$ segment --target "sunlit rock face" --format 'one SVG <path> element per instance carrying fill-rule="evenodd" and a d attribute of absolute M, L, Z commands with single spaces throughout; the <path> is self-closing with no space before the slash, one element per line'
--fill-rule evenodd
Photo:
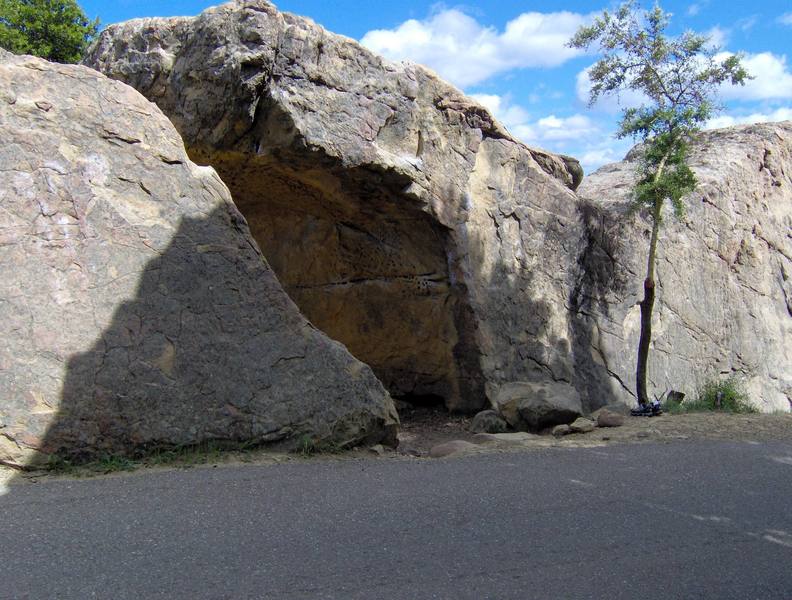
<path fill-rule="evenodd" d="M 634 176 L 635 162 L 604 168 L 574 193 L 581 175 L 577 161 L 530 148 L 517 141 L 483 108 L 421 66 L 388 62 L 349 39 L 329 33 L 307 19 L 279 12 L 265 0 L 237 0 L 190 18 L 136 20 L 106 28 L 85 62 L 141 91 L 172 119 L 194 161 L 216 167 L 283 286 L 310 321 L 368 364 L 394 396 L 440 396 L 450 410 L 473 411 L 493 403 L 504 386 L 522 382 L 571 386 L 567 395 L 580 397 L 584 412 L 615 401 L 634 403 L 634 363 L 648 224 L 641 215 L 627 216 L 628 192 Z M 790 393 L 789 336 L 789 125 L 708 133 L 693 155 L 702 186 L 692 200 L 687 222 L 677 225 L 669 217 L 661 245 L 658 296 L 650 387 L 658 395 L 670 388 L 692 394 L 705 377 L 733 372 L 746 378 L 756 402 L 765 409 L 785 408 Z"/>
<path fill-rule="evenodd" d="M 230 189 L 253 234 L 285 288 L 310 321 L 370 365 L 392 394 L 400 396 L 440 396 L 450 410 L 473 411 L 486 405 L 502 383 L 518 380 L 550 380 L 575 384 L 575 354 L 567 304 L 576 273 L 581 227 L 573 188 L 581 175 L 576 161 L 529 148 L 515 140 L 483 108 L 420 66 L 391 64 L 346 38 L 332 34 L 306 19 L 282 13 L 263 0 L 235 1 L 190 18 L 136 20 L 107 28 L 85 61 L 108 75 L 130 84 L 160 106 L 183 136 L 192 160 L 213 166 Z"/>
<path fill-rule="evenodd" d="M 745 382 L 751 401 L 764 411 L 789 410 L 792 400 L 792 121 L 721 129 L 703 133 L 692 147 L 691 165 L 700 183 L 696 192 L 686 199 L 687 213 L 680 222 L 668 211 L 660 237 L 657 264 L 658 299 L 653 320 L 654 341 L 649 362 L 650 387 L 658 394 L 671 388 L 692 394 L 705 380 L 732 374 Z M 587 214 L 589 248 L 586 252 L 587 269 L 573 303 L 590 316 L 596 333 L 592 346 L 611 370 L 630 390 L 634 389 L 634 358 L 639 336 L 639 303 L 646 262 L 650 224 L 644 217 L 627 215 L 630 189 L 637 175 L 639 150 L 632 151 L 624 162 L 606 166 L 584 180 L 578 193 L 596 206 Z"/>
<path fill-rule="evenodd" d="M 0 316 L 4 334 L 0 350 L 0 462 L 21 466 L 49 454 L 88 457 L 102 453 L 127 454 L 153 447 L 193 444 L 208 440 L 247 441 L 296 446 L 305 438 L 337 444 L 394 439 L 397 420 L 390 397 L 371 370 L 305 320 L 268 267 L 227 189 L 211 168 L 195 166 L 188 158 L 176 130 L 158 108 L 129 87 L 86 67 L 57 65 L 0 51 Z M 266 176 L 257 182 L 262 188 L 269 185 Z"/>

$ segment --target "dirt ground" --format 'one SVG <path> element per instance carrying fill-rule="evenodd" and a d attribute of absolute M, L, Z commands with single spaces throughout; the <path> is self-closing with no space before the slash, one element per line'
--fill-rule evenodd
<path fill-rule="evenodd" d="M 519 443 L 519 448 L 564 447 L 581 447 L 644 442 L 667 442 L 685 440 L 739 440 L 744 441 L 787 440 L 792 441 L 792 414 L 761 414 L 739 415 L 708 412 L 710 413 L 666 414 L 655 417 L 625 417 L 625 425 L 615 428 L 598 428 L 589 433 L 571 434 L 557 439 L 548 433 L 532 437 Z M 468 432 L 471 418 L 451 415 L 439 410 L 417 409 L 403 414 L 399 448 L 395 453 L 421 457 L 427 456 L 432 446 L 453 440 L 475 442 L 474 434 Z"/>
<path fill-rule="evenodd" d="M 42 479 L 105 476 L 123 476 L 151 471 L 185 468 L 209 468 L 221 465 L 268 464 L 306 460 L 348 460 L 381 459 L 428 460 L 431 448 L 449 441 L 460 440 L 472 444 L 454 455 L 525 451 L 544 448 L 598 447 L 616 444 L 683 442 L 687 440 L 727 440 L 750 441 L 781 440 L 792 441 L 792 414 L 762 414 L 742 415 L 702 413 L 672 415 L 666 414 L 656 417 L 625 417 L 625 425 L 615 428 L 598 428 L 589 433 L 573 434 L 557 438 L 548 433 L 540 435 L 525 435 L 519 440 L 484 440 L 469 431 L 471 417 L 450 415 L 442 409 L 421 407 L 401 412 L 402 423 L 398 448 L 357 448 L 343 453 L 297 454 L 285 454 L 262 450 L 241 453 L 229 452 L 193 457 L 189 460 L 159 465 L 136 463 L 122 470 L 106 469 L 96 465 L 78 468 L 65 473 L 49 472 L 22 472 L 0 467 L 0 497 L 11 482 L 18 484 L 33 483 Z"/>

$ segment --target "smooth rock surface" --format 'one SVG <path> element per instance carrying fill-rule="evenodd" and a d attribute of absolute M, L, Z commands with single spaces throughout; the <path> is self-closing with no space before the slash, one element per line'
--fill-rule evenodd
<path fill-rule="evenodd" d="M 429 454 L 430 458 L 442 458 L 468 451 L 477 449 L 475 444 L 461 440 L 453 440 L 451 441 L 442 443 L 434 446 L 430 449 Z"/>
<path fill-rule="evenodd" d="M 504 433 L 508 431 L 508 424 L 495 410 L 485 410 L 476 414 L 471 423 L 469 430 L 474 433 L 486 433 L 493 434 Z"/>
<path fill-rule="evenodd" d="M 83 458 L 101 453 L 124 454 L 156 446 L 188 445 L 210 440 L 269 442 L 288 447 L 303 438 L 341 445 L 362 442 L 393 441 L 398 420 L 390 398 L 370 369 L 307 322 L 270 271 L 226 188 L 212 169 L 190 163 L 177 132 L 158 108 L 129 87 L 85 67 L 57 65 L 0 51 L 0 321 L 4 324 L 0 352 L 0 461 L 20 466 L 50 453 Z"/>
<path fill-rule="evenodd" d="M 573 432 L 569 424 L 560 424 L 553 427 L 552 431 L 552 435 L 556 437 L 562 437 Z"/>
<path fill-rule="evenodd" d="M 595 420 L 598 427 L 619 427 L 623 425 L 625 421 L 625 416 L 603 408 L 596 416 Z"/>
<path fill-rule="evenodd" d="M 558 382 L 548 383 L 514 382 L 501 386 L 495 399 L 497 410 L 512 427 L 520 431 L 534 431 L 560 424 L 569 424 L 582 415 L 583 409 L 579 395 L 575 388 L 570 385 Z"/>
<path fill-rule="evenodd" d="M 579 417 L 569 425 L 571 433 L 587 433 L 593 431 L 596 427 L 595 422 L 589 419 L 583 417 Z"/>
<path fill-rule="evenodd" d="M 355 356 L 370 365 L 394 396 L 441 396 L 450 410 L 472 412 L 485 408 L 501 384 L 513 381 L 574 380 L 578 358 L 590 362 L 590 354 L 573 352 L 573 332 L 566 307 L 574 284 L 582 228 L 572 187 L 581 178 L 577 161 L 525 146 L 510 135 L 487 110 L 421 66 L 390 63 L 347 38 L 329 33 L 309 20 L 281 12 L 264 0 L 240 0 L 204 11 L 199 17 L 137 20 L 107 27 L 89 54 L 86 63 L 133 86 L 163 109 L 183 136 L 192 159 L 217 168 L 284 287 L 312 323 L 346 345 Z"/>
<path fill-rule="evenodd" d="M 744 381 L 751 400 L 761 411 L 789 410 L 792 403 L 792 180 L 792 122 L 786 121 L 704 132 L 691 147 L 691 163 L 700 185 L 686 200 L 687 215 L 679 222 L 668 209 L 660 235 L 657 259 L 657 297 L 653 318 L 653 341 L 649 362 L 649 393 L 661 396 L 668 390 L 679 390 L 692 397 L 705 380 L 734 374 Z M 620 395 L 626 404 L 634 404 L 635 358 L 639 334 L 639 307 L 648 249 L 649 221 L 643 215 L 627 216 L 630 188 L 635 179 L 638 151 L 634 149 L 625 161 L 603 167 L 585 179 L 578 194 L 590 204 L 585 215 L 589 243 L 584 262 L 585 272 L 573 303 L 589 326 L 591 351 L 610 375 L 610 383 L 592 371 L 591 382 L 606 396 Z"/>

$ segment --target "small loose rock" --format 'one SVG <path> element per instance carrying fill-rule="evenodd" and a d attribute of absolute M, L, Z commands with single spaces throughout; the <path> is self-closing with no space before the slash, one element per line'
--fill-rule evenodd
<path fill-rule="evenodd" d="M 592 420 L 582 417 L 577 419 L 569 426 L 572 432 L 577 433 L 587 433 L 593 431 L 597 425 Z"/>

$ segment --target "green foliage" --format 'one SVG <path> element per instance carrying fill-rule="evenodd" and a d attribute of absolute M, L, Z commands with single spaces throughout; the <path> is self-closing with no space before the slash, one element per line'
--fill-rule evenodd
<path fill-rule="evenodd" d="M 693 401 L 678 403 L 665 403 L 664 408 L 667 412 L 674 413 L 699 412 L 715 411 L 739 414 L 749 414 L 758 413 L 757 409 L 749 403 L 748 396 L 739 380 L 735 377 L 730 377 L 722 380 L 710 380 L 704 383 L 697 393 L 696 397 Z"/>
<path fill-rule="evenodd" d="M 99 20 L 90 21 L 75 0 L 0 0 L 0 47 L 18 54 L 32 54 L 55 62 L 66 63 L 75 63 L 80 61 L 88 44 L 98 31 Z"/>
<path fill-rule="evenodd" d="M 696 179 L 686 163 L 690 138 L 720 109 L 711 101 L 721 83 L 743 84 L 749 77 L 738 55 L 717 61 L 716 48 L 709 46 L 709 38 L 689 31 L 676 38 L 667 37 L 664 33 L 671 17 L 658 6 L 643 12 L 634 0 L 628 0 L 613 13 L 605 11 L 589 26 L 581 27 L 569 43 L 571 47 L 587 49 L 597 45 L 602 55 L 589 72 L 592 85 L 589 101 L 591 105 L 604 95 L 630 90 L 641 92 L 648 101 L 645 106 L 624 110 L 617 135 L 621 137 L 632 137 L 644 144 L 640 179 L 635 191 L 635 201 L 640 206 L 649 208 L 652 218 L 660 222 L 663 201 L 670 200 L 678 217 L 685 213 L 681 198 L 695 189 Z"/>

